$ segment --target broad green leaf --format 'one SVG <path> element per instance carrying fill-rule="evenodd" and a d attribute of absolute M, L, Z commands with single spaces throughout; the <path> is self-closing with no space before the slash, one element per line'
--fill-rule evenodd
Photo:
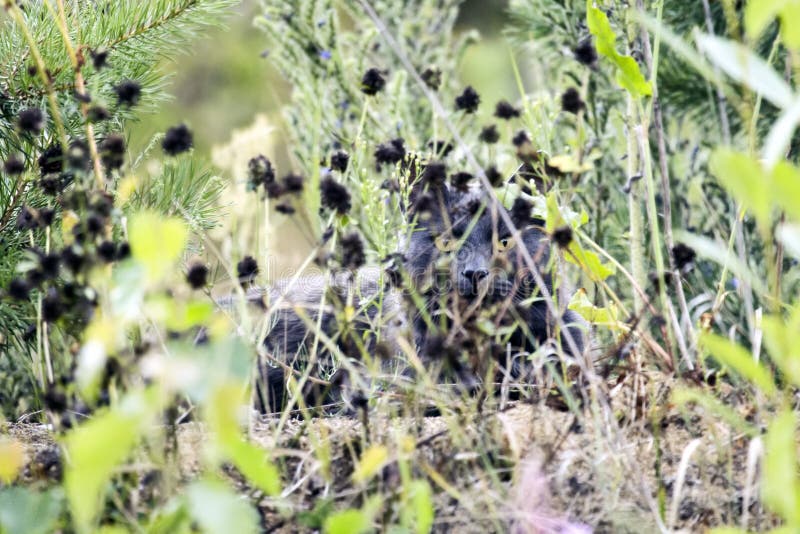
<path fill-rule="evenodd" d="M 724 187 L 740 202 L 763 224 L 768 224 L 770 212 L 770 180 L 760 163 L 748 155 L 725 148 L 721 148 L 714 151 L 709 162 L 710 169 Z"/>
<path fill-rule="evenodd" d="M 800 222 L 800 176 L 800 171 L 798 168 L 786 161 L 780 161 L 775 166 L 772 173 L 770 188 L 772 202 L 786 212 L 787 216 L 797 222 Z"/>
<path fill-rule="evenodd" d="M 389 456 L 389 450 L 384 446 L 378 445 L 374 445 L 364 452 L 352 475 L 353 480 L 358 483 L 367 481 L 383 467 Z"/>
<path fill-rule="evenodd" d="M 365 512 L 355 509 L 348 509 L 331 515 L 326 519 L 323 531 L 327 534 L 358 534 L 368 532 L 372 526 L 372 522 Z"/>
<path fill-rule="evenodd" d="M 360 534 L 366 532 L 371 531 L 374 520 L 381 507 L 382 500 L 382 496 L 377 495 L 372 497 L 364 504 L 360 510 L 356 509 L 347 509 L 333 514 L 328 517 L 325 522 L 323 532 L 327 534 Z"/>
<path fill-rule="evenodd" d="M 24 454 L 24 450 L 22 444 L 15 440 L 4 438 L 0 440 L 0 480 L 6 484 L 11 484 L 16 478 L 25 461 Z"/>
<path fill-rule="evenodd" d="M 764 334 L 764 341 L 773 361 L 789 380 L 796 386 L 800 386 L 800 346 L 797 342 L 797 333 L 792 328 L 788 328 L 781 317 L 773 316 L 767 316 L 762 319 L 762 327 Z"/>
<path fill-rule="evenodd" d="M 275 497 L 281 494 L 280 472 L 270 460 L 267 451 L 242 439 L 224 444 L 224 451 L 236 468 L 256 487 L 268 495 Z"/>
<path fill-rule="evenodd" d="M 763 366 L 754 360 L 751 354 L 739 345 L 734 343 L 723 337 L 712 334 L 704 334 L 700 339 L 701 345 L 721 363 L 754 385 L 762 392 L 767 395 L 773 395 L 776 389 L 774 379 L 769 371 Z"/>
<path fill-rule="evenodd" d="M 780 15 L 781 20 L 780 31 L 783 43 L 787 48 L 796 49 L 800 48 L 800 29 L 797 24 L 800 16 L 800 3 L 796 0 L 785 0 Z"/>
<path fill-rule="evenodd" d="M 255 533 L 259 532 L 258 523 L 258 516 L 256 512 L 244 496 L 239 495 L 221 482 L 213 481 L 199 481 L 188 487 L 187 494 L 188 507 L 192 517 L 200 527 L 202 531 L 210 534 L 223 533 L 227 532 L 241 534 Z"/>
<path fill-rule="evenodd" d="M 132 216 L 128 225 L 129 241 L 133 257 L 144 265 L 151 281 L 159 281 L 174 265 L 179 258 L 184 249 L 188 234 L 185 224 L 179 219 L 166 217 L 152 212 L 142 212 Z"/>
<path fill-rule="evenodd" d="M 155 516 L 151 516 L 150 522 L 146 529 L 147 534 L 188 534 L 191 530 L 191 518 L 182 499 L 174 499 L 167 504 L 163 509 L 159 510 Z"/>
<path fill-rule="evenodd" d="M 757 39 L 771 21 L 775 18 L 785 5 L 794 0 L 750 0 L 745 4 L 744 24 L 747 35 L 751 40 Z"/>
<path fill-rule="evenodd" d="M 616 82 L 634 96 L 648 96 L 652 94 L 652 87 L 642 74 L 637 63 L 632 57 L 618 53 L 616 49 L 616 37 L 605 13 L 601 10 L 593 6 L 591 0 L 587 0 L 587 25 L 591 33 L 595 38 L 595 45 L 599 53 L 611 61 L 616 66 Z"/>
<path fill-rule="evenodd" d="M 419 534 L 425 534 L 431 531 L 433 524 L 435 515 L 435 511 L 432 499 L 432 494 L 430 486 L 426 480 L 416 480 L 410 483 L 409 494 L 410 502 L 415 520 L 416 524 L 416 532 Z"/>
<path fill-rule="evenodd" d="M 767 433 L 764 437 L 765 456 L 763 469 L 762 492 L 764 502 L 787 522 L 789 526 L 800 527 L 800 489 L 797 476 L 798 467 L 795 435 L 797 426 L 795 416 L 792 412 L 787 410 L 776 416 L 769 425 Z"/>
<path fill-rule="evenodd" d="M 589 299 L 585 289 L 579 288 L 573 295 L 568 305 L 568 309 L 575 311 L 584 319 L 592 325 L 601 325 L 616 329 L 620 329 L 619 318 L 619 313 L 617 307 L 613 302 L 607 307 L 599 307 L 594 305 Z"/>
<path fill-rule="evenodd" d="M 35 492 L 23 487 L 11 487 L 0 491 L 0 531 L 6 534 L 45 534 L 55 531 L 55 524 L 59 516 L 61 508 L 61 500 L 54 491 Z"/>
<path fill-rule="evenodd" d="M 135 393 L 124 399 L 120 405 L 105 413 L 97 416 L 68 433 L 65 440 L 66 453 L 69 463 L 65 472 L 64 485 L 73 518 L 79 531 L 85 532 L 90 530 L 104 499 L 106 486 L 110 479 L 115 468 L 127 458 L 138 441 L 142 428 L 156 410 L 155 393 L 153 389 L 143 393 Z"/>
<path fill-rule="evenodd" d="M 564 154 L 551 157 L 548 161 L 548 164 L 556 168 L 563 173 L 567 174 L 572 173 L 583 173 L 592 170 L 594 166 L 591 158 L 585 158 L 580 163 L 575 154 Z"/>
<path fill-rule="evenodd" d="M 556 229 L 562 226 L 568 225 L 575 229 L 579 228 L 588 222 L 588 214 L 583 210 L 579 213 L 567 207 L 559 207 L 555 191 L 552 191 L 546 196 L 545 203 L 545 211 L 546 229 L 548 233 L 552 233 Z"/>
<path fill-rule="evenodd" d="M 616 272 L 613 265 L 603 264 L 598 255 L 591 251 L 586 250 L 579 246 L 577 242 L 573 240 L 568 247 L 568 253 L 563 254 L 566 260 L 581 267 L 589 276 L 591 280 L 596 282 L 604 280 Z"/>
<path fill-rule="evenodd" d="M 704 52 L 711 62 L 736 81 L 745 85 L 753 91 L 761 95 L 776 106 L 782 109 L 788 108 L 794 102 L 795 97 L 791 88 L 778 73 L 763 60 L 743 45 L 739 43 L 707 34 L 698 34 L 696 39 L 699 49 Z"/>
<path fill-rule="evenodd" d="M 237 469 L 254 485 L 269 495 L 274 496 L 279 495 L 281 490 L 280 475 L 278 470 L 270 460 L 265 450 L 244 440 L 240 428 L 238 413 L 242 405 L 246 402 L 245 389 L 243 385 L 230 382 L 217 387 L 207 404 L 206 415 L 209 426 L 213 433 L 213 437 L 223 456 L 232 462 Z"/>

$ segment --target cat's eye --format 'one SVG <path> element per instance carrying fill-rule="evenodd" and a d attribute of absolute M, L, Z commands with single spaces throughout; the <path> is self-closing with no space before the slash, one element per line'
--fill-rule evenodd
<path fill-rule="evenodd" d="M 498 251 L 502 252 L 508 250 L 514 246 L 514 240 L 511 236 L 504 238 L 498 240 L 497 247 Z"/>
<path fill-rule="evenodd" d="M 457 248 L 458 244 L 458 240 L 445 236 L 438 236 L 434 241 L 435 245 L 440 251 L 445 252 L 449 252 L 453 251 Z"/>

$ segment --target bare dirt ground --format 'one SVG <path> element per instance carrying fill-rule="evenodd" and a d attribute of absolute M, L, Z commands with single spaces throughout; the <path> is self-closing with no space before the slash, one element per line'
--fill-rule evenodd
<path fill-rule="evenodd" d="M 466 416 L 455 413 L 435 417 L 366 419 L 335 417 L 287 421 L 280 430 L 276 419 L 253 419 L 250 439 L 266 449 L 282 469 L 284 493 L 280 499 L 272 499 L 246 486 L 232 469 L 225 469 L 239 489 L 259 505 L 265 530 L 295 532 L 302 529 L 298 519 L 328 501 L 340 506 L 357 506 L 366 488 L 351 481 L 356 460 L 369 445 L 379 443 L 394 451 L 403 450 L 415 477 L 426 478 L 435 492 L 436 531 L 481 532 L 503 531 L 532 532 L 558 531 L 558 525 L 571 520 L 599 532 L 656 532 L 662 529 L 701 532 L 718 525 L 733 525 L 761 531 L 774 523 L 759 505 L 755 462 L 748 459 L 751 441 L 691 410 L 678 410 L 667 402 L 669 380 L 663 380 L 641 416 L 635 419 L 635 404 L 625 388 L 612 389 L 617 425 L 608 425 L 599 414 L 586 409 L 581 418 L 545 403 L 513 405 L 502 411 Z M 6 432 L 24 445 L 27 463 L 23 484 L 58 479 L 62 468 L 60 451 L 49 431 L 42 425 L 8 424 Z M 199 470 L 204 458 L 205 431 L 202 425 L 190 422 L 177 428 L 177 461 L 180 480 L 190 480 Z M 369 490 L 391 496 L 399 482 L 396 455 L 390 457 Z M 607 429 L 616 426 L 618 430 L 610 434 Z"/>

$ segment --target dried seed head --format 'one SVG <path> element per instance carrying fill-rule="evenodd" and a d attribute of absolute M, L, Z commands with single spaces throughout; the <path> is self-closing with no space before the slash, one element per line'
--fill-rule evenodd
<path fill-rule="evenodd" d="M 526 199 L 520 196 L 515 199 L 510 212 L 510 216 L 515 226 L 519 229 L 523 229 L 531 222 L 531 214 L 532 204 Z"/>
<path fill-rule="evenodd" d="M 251 283 L 259 271 L 258 262 L 251 256 L 247 256 L 237 263 L 237 275 L 241 283 Z"/>
<path fill-rule="evenodd" d="M 573 236 L 572 230 L 570 226 L 567 225 L 554 229 L 552 236 L 554 242 L 559 246 L 563 248 L 567 247 L 572 242 Z"/>
<path fill-rule="evenodd" d="M 186 276 L 186 280 L 193 289 L 201 289 L 207 285 L 207 279 L 209 272 L 208 267 L 200 263 L 191 264 Z"/>
<path fill-rule="evenodd" d="M 462 110 L 468 113 L 475 113 L 480 103 L 480 96 L 471 86 L 467 86 L 461 94 L 455 98 L 455 102 L 456 110 Z"/>
<path fill-rule="evenodd" d="M 674 262 L 679 271 L 685 272 L 691 269 L 693 263 L 696 257 L 696 252 L 690 247 L 682 243 L 677 243 L 671 250 Z"/>
<path fill-rule="evenodd" d="M 381 71 L 376 68 L 370 68 L 364 74 L 361 81 L 361 91 L 366 94 L 371 96 L 376 94 L 382 90 L 386 86 L 386 81 Z"/>
<path fill-rule="evenodd" d="M 487 144 L 493 144 L 499 142 L 500 136 L 495 124 L 491 124 L 484 127 L 481 131 L 479 135 L 479 140 Z"/>
<path fill-rule="evenodd" d="M 141 94 L 141 87 L 139 83 L 133 80 L 125 79 L 114 87 L 114 91 L 117 95 L 119 105 L 123 105 L 131 107 L 138 104 Z"/>
<path fill-rule="evenodd" d="M 499 118 L 505 120 L 509 120 L 520 116 L 520 110 L 505 100 L 502 100 L 497 103 L 494 115 Z"/>
<path fill-rule="evenodd" d="M 290 173 L 282 178 L 283 185 L 285 192 L 294 194 L 298 194 L 303 191 L 304 183 L 304 179 L 302 175 L 295 173 Z"/>
<path fill-rule="evenodd" d="M 427 87 L 434 91 L 437 91 L 441 85 L 442 79 L 442 72 L 438 67 L 434 66 L 429 66 L 421 73 L 421 77 Z"/>
<path fill-rule="evenodd" d="M 4 163 L 4 172 L 7 174 L 12 176 L 22 174 L 25 170 L 25 165 L 22 159 L 15 155 L 11 155 Z"/>
<path fill-rule="evenodd" d="M 39 134 L 42 130 L 44 125 L 44 116 L 42 112 L 39 108 L 29 108 L 19 111 L 17 123 L 20 129 L 24 132 L 35 134 Z"/>
<path fill-rule="evenodd" d="M 381 144 L 376 148 L 374 155 L 376 162 L 379 166 L 382 164 L 394 164 L 400 162 L 405 157 L 406 151 L 404 145 L 404 140 L 401 138 L 397 138 Z"/>
<path fill-rule="evenodd" d="M 10 281 L 7 291 L 8 296 L 16 300 L 25 301 L 29 299 L 29 293 L 31 289 L 30 284 L 26 280 L 19 278 L 15 278 Z"/>
<path fill-rule="evenodd" d="M 365 264 L 366 258 L 362 239 L 358 234 L 354 232 L 343 237 L 340 242 L 341 250 L 341 263 L 344 268 L 356 270 Z"/>
<path fill-rule="evenodd" d="M 102 161 L 105 166 L 110 169 L 120 169 L 124 163 L 126 146 L 123 136 L 119 134 L 111 134 L 99 144 L 99 150 Z"/>
<path fill-rule="evenodd" d="M 331 169 L 342 172 L 345 172 L 348 166 L 350 156 L 345 150 L 339 150 L 332 154 L 330 159 L 330 163 Z"/>
<path fill-rule="evenodd" d="M 175 156 L 191 149 L 193 145 L 193 134 L 184 123 L 168 129 L 162 142 L 162 148 L 165 153 L 171 156 Z"/>
<path fill-rule="evenodd" d="M 340 184 L 329 175 L 322 179 L 320 186 L 321 202 L 323 206 L 340 214 L 345 214 L 351 209 L 351 198 L 350 194 L 344 186 Z"/>
<path fill-rule="evenodd" d="M 577 89 L 573 87 L 568 89 L 562 94 L 561 99 L 562 109 L 567 112 L 576 114 L 581 110 L 585 108 L 585 103 L 583 102 Z"/>
<path fill-rule="evenodd" d="M 584 65 L 592 67 L 597 63 L 598 55 L 590 37 L 580 42 L 573 52 L 575 59 Z"/>
<path fill-rule="evenodd" d="M 450 176 L 450 183 L 458 190 L 463 192 L 467 191 L 469 187 L 469 183 L 475 178 L 471 173 L 460 171 Z"/>
<path fill-rule="evenodd" d="M 92 58 L 94 68 L 97 70 L 100 70 L 107 66 L 107 61 L 109 53 L 107 49 L 103 48 L 98 48 L 91 51 L 90 54 Z"/>

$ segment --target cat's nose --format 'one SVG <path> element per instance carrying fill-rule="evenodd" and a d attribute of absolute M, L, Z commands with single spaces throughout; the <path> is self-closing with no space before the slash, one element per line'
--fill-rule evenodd
<path fill-rule="evenodd" d="M 475 286 L 482 280 L 486 278 L 490 273 L 486 270 L 481 269 L 477 270 L 468 270 L 462 271 L 462 275 L 468 280 Z"/>

